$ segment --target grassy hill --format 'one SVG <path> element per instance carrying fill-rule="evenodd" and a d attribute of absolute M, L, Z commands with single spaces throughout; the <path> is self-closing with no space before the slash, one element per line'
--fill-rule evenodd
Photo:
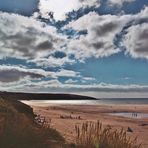
<path fill-rule="evenodd" d="M 7 99 L 5 100 L 1 98 L 0 99 L 0 147 L 3 148 L 54 148 L 58 148 L 65 144 L 65 141 L 63 137 L 55 130 L 48 127 L 42 127 L 36 126 L 38 125 L 34 123 L 34 114 L 32 108 L 20 102 L 16 101 L 11 101 Z"/>
<path fill-rule="evenodd" d="M 59 94 L 43 93 L 25 93 L 9 92 L 0 92 L 0 96 L 3 98 L 11 99 L 20 100 L 95 100 L 95 98 L 91 97 L 78 95 L 72 94 Z"/>

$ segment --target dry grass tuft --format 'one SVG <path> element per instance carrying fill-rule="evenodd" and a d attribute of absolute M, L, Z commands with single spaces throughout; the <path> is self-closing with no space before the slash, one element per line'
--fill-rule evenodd
<path fill-rule="evenodd" d="M 88 122 L 84 123 L 80 126 L 81 125 L 77 125 L 75 126 L 76 134 L 76 144 L 81 148 L 141 148 L 141 144 L 137 144 L 137 138 L 136 138 L 133 140 L 127 136 L 127 133 L 123 129 L 119 130 L 113 130 L 110 126 L 103 128 L 102 124 L 98 121 L 99 122 Z"/>

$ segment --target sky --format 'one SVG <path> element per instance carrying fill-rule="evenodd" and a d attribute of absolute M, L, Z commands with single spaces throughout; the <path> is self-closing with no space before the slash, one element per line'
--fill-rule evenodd
<path fill-rule="evenodd" d="M 99 98 L 127 97 L 148 97 L 148 0 L 72 0 L 24 0 L 0 0 L 0 91 L 26 92 L 67 93 L 74 93 L 83 95 L 87 95 Z"/>

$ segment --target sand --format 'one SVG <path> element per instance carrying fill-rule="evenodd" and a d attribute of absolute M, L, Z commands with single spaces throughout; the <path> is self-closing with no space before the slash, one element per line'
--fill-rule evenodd
<path fill-rule="evenodd" d="M 48 107 L 44 107 L 32 106 L 34 110 L 35 113 L 45 117 L 47 121 L 51 118 L 51 127 L 55 128 L 56 129 L 65 137 L 68 142 L 74 142 L 75 136 L 75 131 L 74 129 L 76 124 L 81 124 L 86 121 L 95 121 L 100 120 L 103 124 L 104 126 L 109 125 L 116 129 L 119 129 L 124 128 L 126 131 L 129 126 L 133 131 L 134 132 L 128 132 L 128 136 L 129 134 L 133 138 L 137 136 L 138 138 L 138 143 L 142 143 L 144 148 L 148 148 L 148 118 L 137 119 L 111 115 L 110 113 L 119 112 L 133 112 L 148 113 L 148 105 L 51 105 Z M 63 119 L 59 116 L 64 116 L 64 117 L 68 116 L 72 116 L 72 119 L 67 118 Z M 143 126 L 142 124 L 147 124 Z"/>

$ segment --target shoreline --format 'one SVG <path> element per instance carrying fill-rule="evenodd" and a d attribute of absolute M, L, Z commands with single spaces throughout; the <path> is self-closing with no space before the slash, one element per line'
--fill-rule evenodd
<path fill-rule="evenodd" d="M 44 116 L 47 120 L 51 119 L 51 126 L 60 132 L 68 142 L 74 142 L 75 134 L 75 128 L 74 130 L 75 125 L 80 124 L 81 124 L 87 121 L 91 121 L 95 122 L 99 119 L 103 124 L 105 126 L 109 125 L 114 129 L 119 129 L 124 128 L 122 129 L 127 130 L 129 126 L 131 128 L 133 132 L 128 132 L 128 136 L 129 135 L 133 137 L 138 137 L 138 142 L 143 144 L 143 147 L 146 148 L 148 147 L 148 143 L 147 139 L 148 135 L 148 118 L 144 118 L 140 119 L 130 118 L 119 116 L 110 115 L 110 113 L 127 112 L 125 113 L 131 112 L 144 113 L 148 113 L 148 105 L 127 105 L 76 105 L 58 105 L 54 104 L 54 105 L 50 104 L 49 106 L 31 106 L 33 109 L 34 113 L 39 114 L 42 116 Z"/>

